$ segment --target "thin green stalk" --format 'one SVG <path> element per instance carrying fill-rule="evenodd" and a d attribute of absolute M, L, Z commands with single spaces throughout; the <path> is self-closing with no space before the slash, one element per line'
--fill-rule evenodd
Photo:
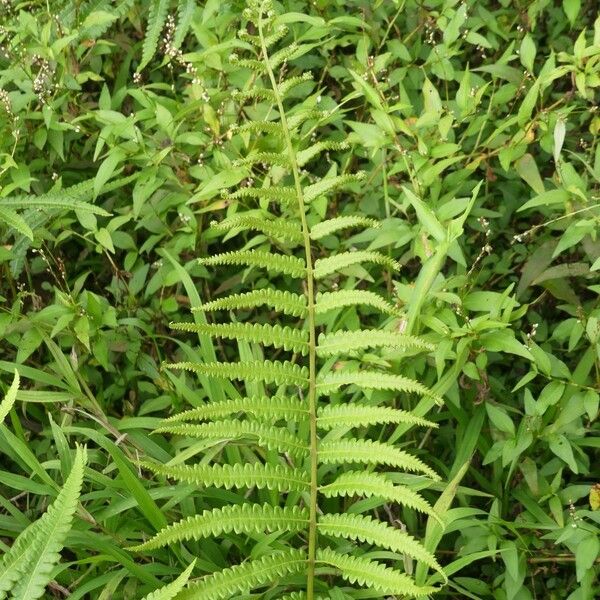
<path fill-rule="evenodd" d="M 293 147 L 282 100 L 273 71 L 269 63 L 267 49 L 264 38 L 262 17 L 261 13 L 258 22 L 258 28 L 264 62 L 274 92 L 284 134 L 286 147 L 292 170 L 302 228 L 306 266 L 307 308 L 307 319 L 309 330 L 309 386 L 308 397 L 310 424 L 310 496 L 308 541 L 307 600 L 314 600 L 314 584 L 317 541 L 317 494 L 318 486 L 317 471 L 318 467 L 317 446 L 318 442 L 317 429 L 316 358 L 315 292 L 310 234 L 306 219 L 304 198 L 296 156 Z"/>

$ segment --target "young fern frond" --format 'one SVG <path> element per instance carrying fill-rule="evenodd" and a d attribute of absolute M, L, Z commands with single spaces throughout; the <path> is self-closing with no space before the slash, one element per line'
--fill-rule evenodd
<path fill-rule="evenodd" d="M 239 597 L 254 589 L 272 585 L 280 578 L 301 573 L 305 570 L 307 558 L 304 550 L 290 549 L 282 552 L 278 552 L 225 569 L 206 576 L 198 582 L 190 585 L 177 596 L 177 600 L 224 600 L 233 596 Z"/>
<path fill-rule="evenodd" d="M 238 380 L 261 381 L 265 383 L 274 383 L 278 385 L 292 385 L 302 387 L 308 385 L 308 372 L 307 368 L 290 362 L 266 361 L 244 361 L 233 363 L 194 363 L 188 362 L 165 364 L 164 368 L 192 371 L 210 377 Z"/>
<path fill-rule="evenodd" d="M 206 465 L 202 464 L 190 465 L 161 465 L 142 461 L 141 466 L 157 475 L 203 487 L 212 487 L 228 489 L 239 488 L 253 488 L 275 490 L 281 492 L 288 492 L 293 491 L 300 492 L 307 491 L 310 487 L 310 480 L 306 471 L 283 466 L 257 463 L 227 465 Z"/>
<path fill-rule="evenodd" d="M 230 440 L 241 438 L 256 438 L 258 444 L 270 450 L 276 450 L 280 452 L 302 457 L 308 454 L 308 448 L 304 441 L 283 428 L 250 421 L 233 422 L 225 420 L 199 424 L 181 424 L 167 425 L 157 428 L 154 433 L 171 433 L 169 434 L 209 439 Z"/>
<path fill-rule="evenodd" d="M 199 421 L 222 417 L 231 416 L 239 412 L 243 412 L 265 422 L 275 422 L 282 419 L 293 421 L 298 420 L 303 421 L 308 414 L 305 403 L 298 399 L 278 396 L 265 397 L 248 397 L 209 403 L 201 407 L 185 411 L 163 420 L 165 424 L 174 422 Z"/>
<path fill-rule="evenodd" d="M 378 497 L 388 502 L 394 502 L 414 509 L 433 517 L 443 527 L 443 522 L 427 501 L 416 492 L 406 486 L 395 485 L 382 474 L 374 472 L 370 473 L 362 471 L 349 471 L 338 476 L 335 481 L 320 488 L 320 493 L 328 498 L 335 497 L 350 497 L 354 496 L 373 497 Z"/>
<path fill-rule="evenodd" d="M 378 310 L 383 313 L 396 316 L 400 313 L 393 305 L 377 294 L 373 292 L 365 290 L 342 290 L 333 292 L 317 293 L 315 309 L 317 314 L 323 314 L 329 311 L 352 306 L 369 306 Z"/>
<path fill-rule="evenodd" d="M 312 227 L 310 233 L 311 240 L 319 240 L 340 230 L 349 228 L 360 227 L 368 227 L 375 228 L 380 227 L 380 222 L 374 219 L 360 216 L 342 216 L 326 220 L 319 223 Z"/>
<path fill-rule="evenodd" d="M 298 532 L 304 529 L 308 521 L 308 510 L 298 507 L 281 507 L 277 506 L 252 504 L 241 504 L 210 510 L 206 510 L 201 514 L 186 518 L 163 529 L 148 541 L 134 547 L 130 549 L 137 552 L 155 549 L 183 541 L 196 540 L 208 537 L 216 537 L 224 533 L 233 532 L 240 534 L 260 533 L 277 531 Z"/>
<path fill-rule="evenodd" d="M 195 10 L 197 5 L 196 0 L 178 0 L 178 11 L 177 9 L 178 18 L 176 28 L 173 36 L 173 40 L 172 44 L 175 49 L 179 49 L 182 45 L 185 38 L 192 24 Z"/>
<path fill-rule="evenodd" d="M 401 268 L 398 262 L 385 255 L 375 251 L 355 251 L 353 252 L 343 252 L 326 258 L 318 259 L 315 263 L 314 275 L 316 279 L 321 279 L 336 272 L 351 266 L 367 262 L 375 263 L 396 271 Z"/>
<path fill-rule="evenodd" d="M 191 332 L 228 339 L 235 339 L 261 343 L 266 346 L 272 346 L 303 354 L 308 353 L 308 337 L 305 331 L 277 325 L 241 323 L 207 324 L 185 323 L 171 323 L 170 328 L 177 330 Z"/>
<path fill-rule="evenodd" d="M 406 423 L 417 426 L 438 427 L 432 422 L 416 416 L 409 412 L 394 408 L 364 405 L 353 403 L 327 405 L 319 409 L 317 424 L 322 429 L 328 430 L 339 426 L 344 427 L 362 427 L 379 424 L 390 423 Z"/>
<path fill-rule="evenodd" d="M 359 330 L 357 331 L 340 331 L 329 334 L 321 334 L 318 339 L 317 353 L 321 356 L 328 356 L 351 353 L 369 348 L 384 347 L 400 349 L 434 350 L 433 346 L 419 338 L 389 331 L 369 330 Z"/>
<path fill-rule="evenodd" d="M 235 294 L 208 302 L 199 307 L 193 307 L 191 311 L 209 311 L 243 309 L 254 308 L 258 306 L 265 305 L 278 312 L 298 317 L 304 317 L 306 313 L 306 297 L 286 291 L 284 291 L 267 288 L 260 290 L 255 290 L 250 292 L 239 294 Z"/>
<path fill-rule="evenodd" d="M 197 259 L 199 263 L 207 266 L 220 265 L 241 265 L 261 267 L 270 272 L 278 272 L 283 273 L 295 278 L 303 278 L 305 275 L 306 268 L 303 260 L 294 256 L 283 255 L 254 250 L 246 251 L 235 251 Z"/>
<path fill-rule="evenodd" d="M 343 186 L 364 180 L 363 172 L 309 179 L 300 168 L 324 151 L 346 150 L 348 143 L 316 140 L 310 135 L 333 114 L 312 108 L 287 92 L 313 77 L 310 73 L 288 75 L 277 67 L 298 54 L 285 26 L 276 30 L 269 0 L 249 0 L 244 16 L 249 22 L 240 35 L 251 53 L 233 61 L 260 74 L 250 75 L 235 100 L 260 100 L 260 118 L 231 129 L 232 135 L 244 134 L 242 140 L 250 155 L 235 163 L 237 167 L 251 167 L 256 187 L 238 186 L 224 195 L 232 202 L 249 199 L 259 204 L 212 225 L 213 231 L 246 235 L 245 247 L 261 249 L 231 251 L 198 259 L 200 265 L 241 267 L 231 282 L 244 282 L 244 267 L 257 267 L 278 277 L 262 288 L 214 299 L 192 309 L 196 311 L 256 310 L 235 315 L 243 322 L 176 324 L 173 329 L 239 342 L 238 362 L 180 362 L 165 364 L 165 368 L 191 371 L 203 377 L 232 380 L 226 396 L 171 416 L 155 432 L 186 437 L 194 453 L 208 451 L 198 464 L 141 464 L 156 475 L 202 487 L 248 488 L 242 503 L 215 509 L 176 522 L 136 548 L 140 551 L 235 532 L 254 538 L 276 531 L 278 552 L 206 576 L 179 593 L 176 600 L 215 600 L 241 596 L 268 585 L 270 597 L 291 600 L 318 600 L 316 590 L 336 585 L 332 580 L 317 582 L 334 568 L 338 580 L 367 587 L 369 597 L 429 595 L 437 588 L 419 587 L 394 556 L 403 555 L 441 573 L 435 557 L 413 537 L 368 515 L 336 512 L 355 497 L 376 498 L 439 518 L 425 499 L 410 488 L 392 483 L 383 473 L 370 473 L 370 466 L 412 472 L 436 481 L 440 477 L 417 457 L 393 444 L 350 437 L 344 430 L 362 427 L 381 439 L 386 425 L 405 424 L 436 427 L 431 421 L 377 400 L 376 390 L 438 398 L 420 382 L 388 370 L 355 369 L 364 351 L 375 348 L 416 352 L 432 350 L 423 340 L 389 330 L 334 331 L 319 336 L 317 315 L 350 307 L 367 307 L 372 313 L 398 317 L 401 312 L 375 291 L 347 289 L 320 294 L 318 281 L 332 275 L 343 281 L 347 269 L 354 276 L 373 264 L 396 271 L 400 265 L 388 255 L 366 249 L 328 254 L 328 236 L 349 228 L 379 226 L 376 220 L 359 214 L 322 219 L 320 199 Z M 353 555 L 348 540 L 384 550 L 398 569 Z M 364 390 L 370 402 L 344 401 L 346 385 L 355 396 Z M 334 363 L 329 357 L 348 354 L 357 360 Z M 204 464 L 208 461 L 224 462 L 235 458 L 252 464 Z M 265 204 L 278 202 L 277 215 L 265 212 Z M 284 40 L 279 51 L 268 50 L 280 40 Z M 222 354 L 229 356 L 237 344 L 233 343 Z M 295 494 L 280 500 L 278 492 Z M 266 360 L 247 359 L 265 354 Z M 263 555 L 268 546 L 257 545 Z M 349 288 L 353 278 L 341 285 Z"/>
<path fill-rule="evenodd" d="M 351 583 L 355 583 L 385 594 L 394 594 L 413 597 L 423 597 L 435 592 L 439 589 L 432 586 L 417 586 L 411 577 L 387 567 L 377 562 L 362 558 L 336 552 L 328 548 L 318 550 L 317 561 L 337 568 L 344 579 Z"/>

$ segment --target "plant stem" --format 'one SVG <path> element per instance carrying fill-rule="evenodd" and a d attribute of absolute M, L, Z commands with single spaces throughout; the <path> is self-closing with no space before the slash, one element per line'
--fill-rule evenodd
<path fill-rule="evenodd" d="M 317 446 L 318 442 L 316 409 L 317 405 L 316 382 L 316 337 L 315 314 L 315 290 L 311 244 L 308 225 L 306 219 L 304 198 L 296 156 L 292 143 L 282 100 L 273 71 L 269 63 L 267 49 L 264 38 L 263 29 L 262 14 L 259 14 L 258 28 L 264 62 L 275 96 L 285 140 L 286 148 L 293 175 L 303 236 L 306 267 L 307 319 L 309 331 L 309 388 L 308 397 L 310 424 L 310 495 L 309 518 L 307 584 L 306 588 L 307 600 L 314 600 L 314 583 L 317 540 L 317 492 L 318 488 L 317 471 L 318 467 Z"/>

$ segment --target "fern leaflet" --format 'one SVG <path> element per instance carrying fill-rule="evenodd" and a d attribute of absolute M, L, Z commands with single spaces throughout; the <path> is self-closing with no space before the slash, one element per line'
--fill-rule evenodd
<path fill-rule="evenodd" d="M 143 70 L 150 62 L 153 58 L 156 52 L 158 46 L 158 42 L 165 23 L 170 2 L 167 0 L 152 0 L 151 2 L 146 31 L 142 49 L 142 58 L 137 70 L 139 72 Z"/>
<path fill-rule="evenodd" d="M 173 600 L 184 587 L 188 580 L 195 565 L 195 559 L 173 582 L 145 596 L 142 600 Z"/>
<path fill-rule="evenodd" d="M 310 236 L 312 240 L 318 240 L 343 229 L 358 227 L 370 227 L 375 228 L 380 227 L 380 222 L 374 219 L 358 216 L 345 216 L 337 217 L 318 223 L 311 228 Z"/>
<path fill-rule="evenodd" d="M 240 265 L 255 266 L 265 268 L 267 271 L 284 273 L 296 278 L 301 278 L 305 276 L 305 264 L 303 260 L 293 256 L 284 255 L 254 250 L 247 251 L 234 251 L 216 255 L 211 257 L 201 258 L 197 259 L 199 263 L 207 266 L 218 265 Z"/>
<path fill-rule="evenodd" d="M 208 302 L 199 307 L 193 307 L 191 311 L 207 311 L 241 309 L 253 308 L 262 305 L 267 305 L 277 311 L 294 316 L 304 316 L 306 312 L 306 297 L 286 291 L 275 290 L 268 288 L 239 294 L 235 294 Z"/>
<path fill-rule="evenodd" d="M 372 251 L 355 251 L 353 252 L 343 252 L 326 258 L 318 259 L 315 263 L 314 275 L 316 279 L 321 279 L 331 274 L 356 264 L 367 262 L 375 263 L 387 267 L 392 270 L 399 270 L 400 266 L 398 262 L 378 252 Z"/>
<path fill-rule="evenodd" d="M 329 356 L 339 354 L 344 354 L 368 348 L 381 347 L 427 350 L 434 350 L 432 345 L 414 336 L 404 335 L 396 332 L 375 330 L 359 330 L 357 331 L 340 331 L 329 334 L 323 334 L 319 335 L 317 353 L 321 356 Z"/>
<path fill-rule="evenodd" d="M 321 408 L 318 413 L 318 426 L 323 429 L 331 429 L 338 426 L 347 427 L 360 427 L 386 423 L 407 423 L 413 425 L 437 427 L 437 425 L 425 419 L 416 416 L 409 412 L 389 407 L 384 407 L 364 405 L 355 403 L 347 403 L 335 405 L 327 405 Z"/>
<path fill-rule="evenodd" d="M 315 309 L 317 314 L 322 314 L 332 310 L 343 308 L 350 306 L 364 305 L 373 307 L 384 313 L 392 315 L 397 315 L 398 311 L 394 306 L 373 292 L 365 290 L 342 290 L 338 291 L 321 293 L 317 294 Z"/>

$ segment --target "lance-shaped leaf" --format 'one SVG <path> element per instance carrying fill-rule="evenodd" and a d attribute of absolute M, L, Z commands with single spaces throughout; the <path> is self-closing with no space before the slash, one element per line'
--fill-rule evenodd
<path fill-rule="evenodd" d="M 353 174 L 348 174 L 331 177 L 321 180 L 316 183 L 306 187 L 303 191 L 305 201 L 309 203 L 318 197 L 340 187 L 363 180 L 367 176 L 363 171 Z"/>
<path fill-rule="evenodd" d="M 234 294 L 205 303 L 201 306 L 192 308 L 192 312 L 199 311 L 231 310 L 236 309 L 246 309 L 253 308 L 257 306 L 266 305 L 277 311 L 294 316 L 305 316 L 307 304 L 306 297 L 302 295 L 296 294 L 286 291 L 276 290 L 269 288 L 238 294 Z"/>
<path fill-rule="evenodd" d="M 310 489 L 310 479 L 306 471 L 280 465 L 274 465 L 257 463 L 213 465 L 200 464 L 190 465 L 162 465 L 143 461 L 140 465 L 155 474 L 203 487 L 212 487 L 229 489 L 238 488 L 253 488 L 276 490 L 282 492 L 294 491 L 301 492 Z"/>
<path fill-rule="evenodd" d="M 400 266 L 398 262 L 385 255 L 375 251 L 356 251 L 352 252 L 344 252 L 325 258 L 319 259 L 315 262 L 314 275 L 316 279 L 321 279 L 333 273 L 354 265 L 369 262 L 382 265 L 392 270 L 399 270 Z"/>
<path fill-rule="evenodd" d="M 329 356 L 339 354 L 345 354 L 369 348 L 382 347 L 387 347 L 401 349 L 434 350 L 434 346 L 417 337 L 391 331 L 371 330 L 360 330 L 356 331 L 340 331 L 328 334 L 319 334 L 317 352 L 321 356 Z"/>
<path fill-rule="evenodd" d="M 145 596 L 142 600 L 173 600 L 176 596 L 184 587 L 188 580 L 195 565 L 196 560 L 194 560 L 173 582 Z"/>
<path fill-rule="evenodd" d="M 358 427 L 389 423 L 405 423 L 419 426 L 438 427 L 435 423 L 414 415 L 410 412 L 390 407 L 373 406 L 351 402 L 337 405 L 328 404 L 319 409 L 317 424 L 321 429 L 331 429 L 339 426 L 346 427 Z"/>
<path fill-rule="evenodd" d="M 287 240 L 298 242 L 302 241 L 302 233 L 298 225 L 290 222 L 275 219 L 273 220 L 258 216 L 241 213 L 225 219 L 219 222 L 215 221 L 211 222 L 211 227 L 215 229 L 224 231 L 239 230 L 252 230 L 259 231 L 270 237 L 278 239 Z"/>
<path fill-rule="evenodd" d="M 273 506 L 268 504 L 243 504 L 227 506 L 211 510 L 206 510 L 199 514 L 186 518 L 163 529 L 149 540 L 129 549 L 138 552 L 155 549 L 183 541 L 196 540 L 208 537 L 215 537 L 231 532 L 248 534 L 278 531 L 297 532 L 306 528 L 309 518 L 309 514 L 307 510 L 298 506 L 290 507 Z"/>
<path fill-rule="evenodd" d="M 368 227 L 375 228 L 380 227 L 380 222 L 374 219 L 365 217 L 358 215 L 352 216 L 342 216 L 319 222 L 312 227 L 310 231 L 310 236 L 312 240 L 317 240 L 344 229 L 359 227 Z"/>
<path fill-rule="evenodd" d="M 260 267 L 265 269 L 270 272 L 278 272 L 286 274 L 296 278 L 303 278 L 306 273 L 305 264 L 302 259 L 292 256 L 276 254 L 269 252 L 253 250 L 235 251 L 197 259 L 199 263 L 207 266 L 218 265 L 244 265 L 252 267 Z"/>
<path fill-rule="evenodd" d="M 254 187 L 243 187 L 232 193 L 225 196 L 228 200 L 234 200 L 242 198 L 252 198 L 262 200 L 276 201 L 285 204 L 291 204 L 297 201 L 297 195 L 294 187 L 273 186 L 273 187 L 264 188 Z"/>
<path fill-rule="evenodd" d="M 349 306 L 363 305 L 373 307 L 384 313 L 392 315 L 398 315 L 398 310 L 393 305 L 373 292 L 365 290 L 340 290 L 333 292 L 318 293 L 316 299 L 315 312 L 319 314 Z"/>

